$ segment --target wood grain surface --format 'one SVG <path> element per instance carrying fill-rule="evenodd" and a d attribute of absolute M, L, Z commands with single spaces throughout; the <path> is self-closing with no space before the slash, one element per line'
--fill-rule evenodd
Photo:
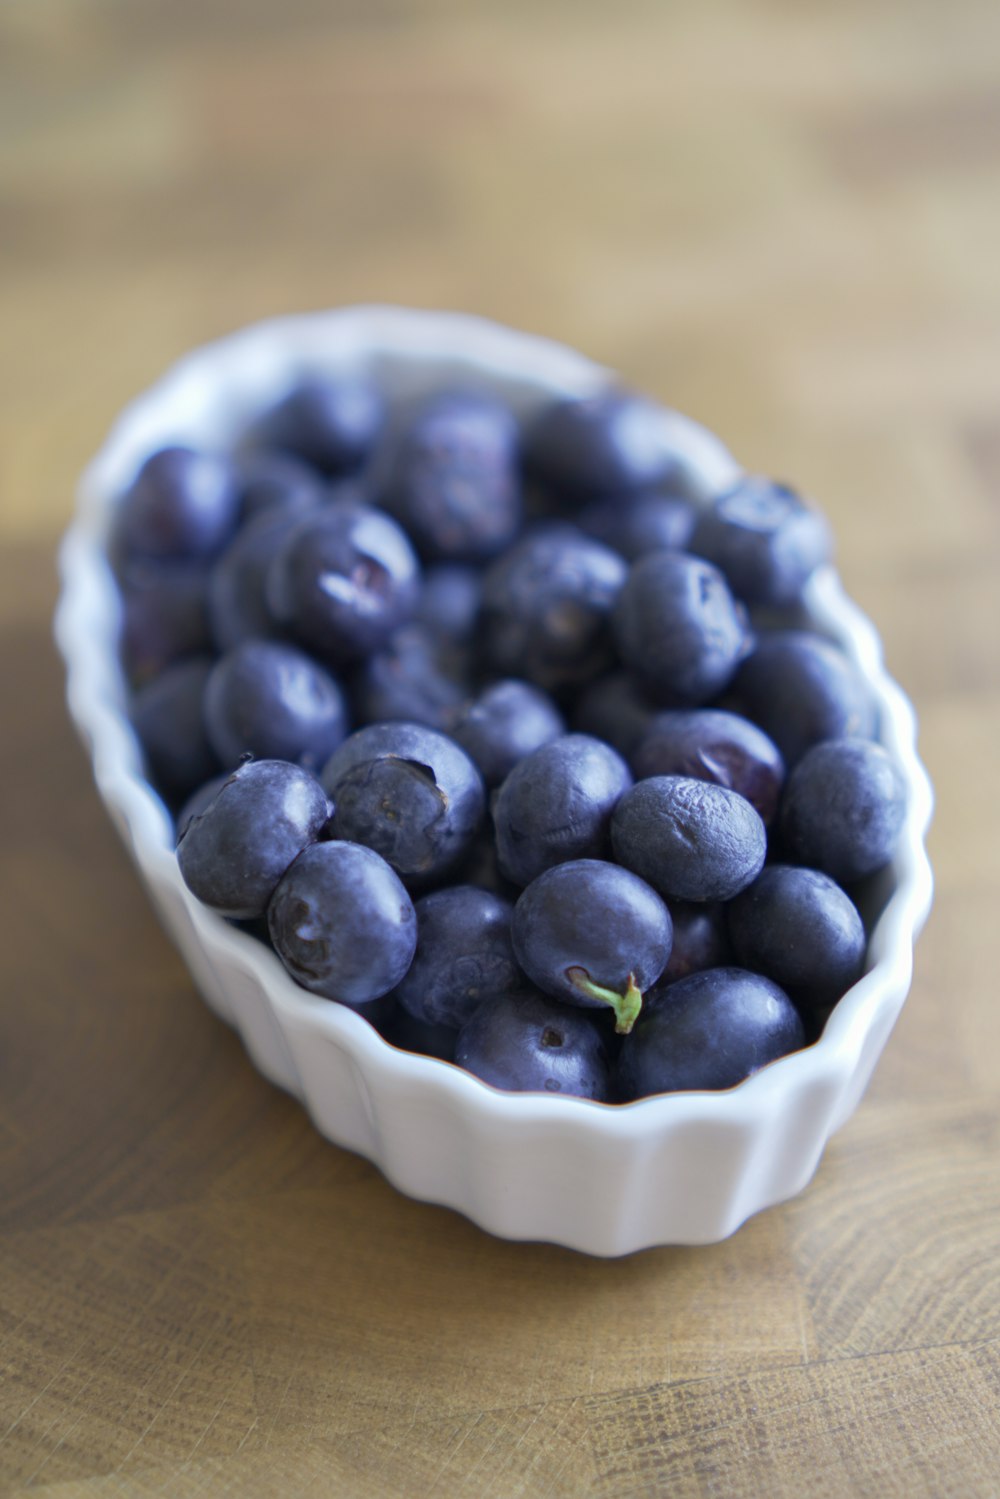
<path fill-rule="evenodd" d="M 1000 814 L 1000 14 L 994 4 L 656 0 L 427 0 L 6 0 L 0 9 L 0 772 L 4 798 L 0 853 L 0 1487 L 6 1495 L 419 1496 L 923 1496 L 1000 1496 Z M 788 477 L 820 499 L 835 521 L 846 584 L 881 626 L 889 664 L 915 700 L 939 806 L 931 843 L 938 887 L 908 1006 L 866 1098 L 803 1195 L 710 1249 L 659 1249 L 616 1263 L 492 1239 L 451 1213 L 404 1200 L 364 1161 L 322 1142 L 298 1106 L 258 1077 L 232 1034 L 203 1008 L 136 883 L 69 729 L 50 634 L 55 540 L 69 513 L 73 480 L 122 403 L 190 345 L 274 312 L 364 300 L 461 307 L 568 340 L 720 431 L 748 464 Z"/>

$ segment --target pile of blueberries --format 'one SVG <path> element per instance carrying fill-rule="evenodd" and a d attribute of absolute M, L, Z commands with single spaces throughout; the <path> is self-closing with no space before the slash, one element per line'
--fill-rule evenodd
<path fill-rule="evenodd" d="M 464 386 L 391 402 L 371 376 L 305 377 L 228 452 L 166 447 L 147 459 L 117 507 L 109 549 L 122 597 L 121 657 L 150 778 L 176 817 L 180 871 L 197 898 L 267 942 L 304 988 L 361 1012 L 391 1044 L 455 1062 L 498 1088 L 566 1093 L 614 1103 L 681 1089 L 724 1089 L 817 1037 L 831 1008 L 861 974 L 867 946 L 858 893 L 892 855 L 904 815 L 905 789 L 898 767 L 877 741 L 877 713 L 867 685 L 841 650 L 803 622 L 802 588 L 831 552 L 827 522 L 786 486 L 747 476 L 726 494 L 696 498 L 663 407 L 623 388 L 551 403 L 525 420 L 494 394 Z"/>

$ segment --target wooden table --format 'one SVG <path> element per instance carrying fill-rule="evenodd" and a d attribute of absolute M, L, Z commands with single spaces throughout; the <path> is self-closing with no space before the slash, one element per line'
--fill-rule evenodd
<path fill-rule="evenodd" d="M 0 900 L 5 977 L 0 1035 L 0 1484 L 14 1495 L 654 1496 L 995 1496 L 1000 1495 L 1000 821 L 997 788 L 1000 706 L 1000 16 L 995 7 L 725 0 L 429 4 L 398 0 L 117 3 L 113 0 L 9 0 L 0 13 L 0 659 L 3 663 Z M 803 1196 L 710 1249 L 659 1249 L 616 1264 L 493 1240 L 450 1212 L 405 1201 L 366 1163 L 321 1141 L 298 1106 L 257 1076 L 231 1033 L 204 1009 L 133 878 L 67 723 L 50 635 L 54 542 L 69 513 L 72 480 L 122 402 L 189 345 L 272 312 L 360 300 L 463 307 L 569 340 L 719 430 L 748 464 L 792 478 L 829 508 L 848 586 L 881 625 L 889 664 L 914 698 L 939 805 L 932 843 L 938 889 L 909 1004 L 866 1099 Z"/>

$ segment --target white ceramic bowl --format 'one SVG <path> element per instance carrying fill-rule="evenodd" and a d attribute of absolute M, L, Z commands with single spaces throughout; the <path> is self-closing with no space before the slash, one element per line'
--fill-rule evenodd
<path fill-rule="evenodd" d="M 118 600 L 103 549 L 113 505 L 146 454 L 168 442 L 226 444 L 306 371 L 373 366 L 395 391 L 453 374 L 498 388 L 523 411 L 557 393 L 586 393 L 609 381 L 609 373 L 566 348 L 469 317 L 389 308 L 357 308 L 265 322 L 191 354 L 125 411 L 82 479 L 76 517 L 60 549 L 63 585 L 55 633 L 67 663 L 69 711 L 91 753 L 97 785 L 160 914 L 212 1010 L 237 1028 L 257 1069 L 299 1098 L 324 1136 L 373 1160 L 395 1186 L 412 1196 L 454 1207 L 496 1235 L 554 1242 L 609 1257 L 654 1245 L 707 1243 L 729 1236 L 749 1215 L 798 1193 L 811 1179 L 827 1139 L 853 1112 L 904 1001 L 911 979 L 913 941 L 929 910 L 932 882 L 923 842 L 932 807 L 931 787 L 914 751 L 914 714 L 900 690 L 883 672 L 878 637 L 827 568 L 810 583 L 807 602 L 814 624 L 841 644 L 875 690 L 881 711 L 881 738 L 904 770 L 910 807 L 895 859 L 885 878 L 886 905 L 871 935 L 866 974 L 838 1004 L 818 1044 L 770 1065 L 731 1091 L 660 1096 L 617 1107 L 544 1094 L 512 1095 L 490 1088 L 454 1066 L 394 1049 L 354 1012 L 299 989 L 268 949 L 198 904 L 179 879 L 170 818 L 144 777 L 140 753 L 126 716 L 124 687 L 116 655 Z M 677 415 L 672 438 L 695 486 L 710 494 L 732 480 L 740 468 L 714 436 Z"/>

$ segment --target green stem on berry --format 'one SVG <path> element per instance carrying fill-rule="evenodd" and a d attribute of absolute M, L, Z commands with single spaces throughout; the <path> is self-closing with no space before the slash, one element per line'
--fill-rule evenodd
<path fill-rule="evenodd" d="M 566 975 L 570 982 L 581 994 L 610 1006 L 614 1012 L 616 1020 L 616 1033 L 623 1035 L 629 1034 L 641 1010 L 643 996 L 635 981 L 634 973 L 630 973 L 624 994 L 593 982 L 586 970 L 574 965 L 566 970 Z"/>

